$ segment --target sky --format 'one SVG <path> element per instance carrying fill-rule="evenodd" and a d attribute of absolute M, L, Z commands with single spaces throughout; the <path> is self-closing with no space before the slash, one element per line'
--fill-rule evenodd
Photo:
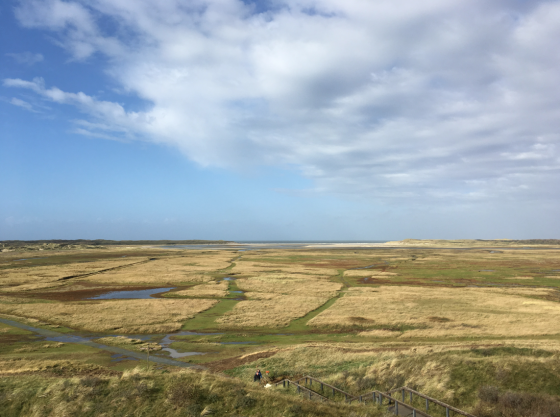
<path fill-rule="evenodd" d="M 244 0 L 5 0 L 0 5 L 0 239 L 214 239 L 237 240 L 343 240 L 543 238 L 560 238 L 560 1 L 483 0 Z"/>

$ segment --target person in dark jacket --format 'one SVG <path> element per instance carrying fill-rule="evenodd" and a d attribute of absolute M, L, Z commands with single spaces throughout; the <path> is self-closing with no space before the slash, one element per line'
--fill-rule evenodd
<path fill-rule="evenodd" d="M 257 369 L 254 376 L 254 382 L 260 381 L 262 377 L 262 374 L 260 370 L 258 369 Z"/>

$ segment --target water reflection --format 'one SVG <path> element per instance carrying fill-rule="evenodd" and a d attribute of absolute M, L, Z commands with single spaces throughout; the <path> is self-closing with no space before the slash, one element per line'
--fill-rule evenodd
<path fill-rule="evenodd" d="M 170 287 L 168 288 L 160 288 L 143 290 L 121 291 L 114 291 L 103 294 L 89 298 L 87 299 L 150 299 L 153 294 L 157 294 L 170 291 L 175 287 Z"/>

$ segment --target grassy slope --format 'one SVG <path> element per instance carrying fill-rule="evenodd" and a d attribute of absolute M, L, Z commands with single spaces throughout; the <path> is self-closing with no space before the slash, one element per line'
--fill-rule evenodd
<path fill-rule="evenodd" d="M 363 416 L 363 410 L 359 405 L 329 404 L 320 404 L 272 390 L 265 390 L 260 386 L 214 375 L 185 371 L 178 373 L 163 373 L 158 371 L 144 372 L 138 371 L 125 373 L 122 377 L 100 377 L 48 378 L 37 376 L 23 376 L 16 378 L 0 378 L 0 408 L 3 417 L 22 416 L 126 416 L 200 416 L 202 412 L 212 410 L 213 415 L 222 416 L 319 416 L 332 417 L 350 414 L 357 411 Z M 371 406 L 366 415 L 373 417 L 382 415 L 382 411 Z"/>

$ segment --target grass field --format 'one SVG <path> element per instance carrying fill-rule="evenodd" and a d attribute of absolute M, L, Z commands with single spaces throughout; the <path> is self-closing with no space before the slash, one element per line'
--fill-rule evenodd
<path fill-rule="evenodd" d="M 223 373 L 248 382 L 257 366 L 277 377 L 311 374 L 350 392 L 364 393 L 373 388 L 387 390 L 404 384 L 483 417 L 552 415 L 560 398 L 560 249 L 554 247 L 486 246 L 454 243 L 444 247 L 351 248 L 269 249 L 241 252 L 234 249 L 206 250 L 167 250 L 145 247 L 112 248 L 0 254 L 0 316 L 42 329 L 85 336 L 97 342 L 137 352 L 151 346 L 151 355 L 168 356 L 158 343 L 166 338 L 169 347 L 180 353 L 196 352 L 204 354 L 180 357 L 175 360 L 203 365 L 215 373 Z M 226 388 L 219 376 L 190 372 L 175 375 L 174 367 L 159 367 L 159 371 L 126 371 L 140 364 L 136 359 L 115 360 L 109 352 L 76 343 L 48 341 L 32 332 L 0 323 L 0 406 L 13 415 L 98 415 L 131 412 L 113 391 L 144 392 L 135 381 L 144 381 L 150 394 L 138 394 L 133 401 L 145 410 L 165 410 L 162 415 L 188 415 L 189 406 L 199 414 L 208 406 L 220 415 L 383 415 L 383 409 L 360 409 L 338 403 L 330 409 L 286 393 L 246 387 L 247 394 L 239 395 L 237 389 Z M 201 401 L 175 406 L 171 401 L 175 377 L 197 382 L 205 391 Z M 94 300 L 90 298 L 112 291 L 131 291 L 174 287 L 173 291 L 143 299 Z M 209 400 L 216 386 L 222 387 L 214 393 L 235 404 L 249 396 L 268 409 L 245 406 L 222 408 Z M 75 404 L 46 405 L 43 394 L 56 398 L 74 395 Z M 94 395 L 80 378 L 100 378 Z M 19 392 L 34 392 L 26 406 Z M 509 406 L 514 403 L 520 407 L 516 415 Z M 116 379 L 125 371 L 126 379 Z"/>

